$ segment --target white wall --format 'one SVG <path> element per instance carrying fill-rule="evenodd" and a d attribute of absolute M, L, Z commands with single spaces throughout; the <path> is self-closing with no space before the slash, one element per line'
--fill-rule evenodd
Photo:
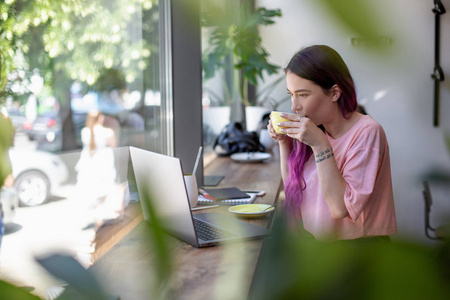
<path fill-rule="evenodd" d="M 260 28 L 264 45 L 271 55 L 269 60 L 284 67 L 293 54 L 301 48 L 313 44 L 326 44 L 337 50 L 347 63 L 356 83 L 359 102 L 365 106 L 369 114 L 384 127 L 390 144 L 391 161 L 399 237 L 413 238 L 421 241 L 428 242 L 424 234 L 424 210 L 421 179 L 424 172 L 439 167 L 450 170 L 450 156 L 444 144 L 443 131 L 450 129 L 450 50 L 450 0 L 442 1 L 448 12 L 441 16 L 441 65 L 447 78 L 441 85 L 441 124 L 439 128 L 433 127 L 433 81 L 430 76 L 434 66 L 434 26 L 433 1 L 413 0 L 362 0 L 370 6 L 371 14 L 380 16 L 379 35 L 391 37 L 392 43 L 384 48 L 389 54 L 375 55 L 364 47 L 352 46 L 349 39 L 356 35 L 339 26 L 331 15 L 317 1 L 307 0 L 257 0 L 257 5 L 271 9 L 281 8 L 283 16 L 277 20 L 276 24 Z M 432 217 L 434 223 L 438 223 L 438 217 L 450 211 L 450 187 L 431 183 L 435 213 Z M 285 85 L 281 85 L 276 92 L 280 98 L 286 95 Z M 290 110 L 289 104 L 283 109 Z"/>

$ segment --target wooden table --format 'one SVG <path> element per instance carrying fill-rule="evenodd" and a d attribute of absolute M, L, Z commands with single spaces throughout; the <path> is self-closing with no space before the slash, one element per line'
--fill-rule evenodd
<path fill-rule="evenodd" d="M 206 248 L 199 249 L 170 236 L 164 235 L 170 248 L 164 261 L 158 260 L 157 251 L 151 238 L 152 231 L 145 221 L 141 222 L 108 251 L 90 268 L 98 277 L 108 292 L 113 295 L 120 296 L 121 300 L 136 299 L 160 299 L 165 295 L 171 299 L 246 299 L 261 248 L 263 240 L 246 241 Z M 266 190 L 266 196 L 257 198 L 256 203 L 262 203 L 271 204 L 277 200 L 282 185 L 279 164 L 278 160 L 273 158 L 266 162 L 260 163 L 236 163 L 229 158 L 217 158 L 209 164 L 205 170 L 205 175 L 226 175 L 218 187 L 237 187 L 243 190 Z M 263 226 L 270 227 L 271 217 L 247 221 Z M 227 213 L 228 205 L 217 208 L 195 212 L 217 211 Z M 161 283 L 157 283 L 166 271 L 170 278 Z"/>

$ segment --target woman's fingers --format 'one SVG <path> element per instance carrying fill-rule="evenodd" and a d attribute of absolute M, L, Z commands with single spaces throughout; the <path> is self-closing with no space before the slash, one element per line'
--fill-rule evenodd
<path fill-rule="evenodd" d="M 307 117 L 297 115 L 293 115 L 293 118 L 297 118 L 297 121 L 292 121 L 282 122 L 278 125 L 285 128 L 281 129 L 283 133 L 289 137 L 295 139 L 299 140 L 300 142 L 305 143 L 308 139 L 308 135 L 312 133 L 308 128 L 310 128 L 309 123 L 310 119 L 306 118 Z"/>
<path fill-rule="evenodd" d="M 303 117 L 303 115 L 301 115 L 290 113 L 284 113 L 281 115 L 279 115 L 283 118 L 291 120 L 296 122 L 300 121 Z"/>
<path fill-rule="evenodd" d="M 289 114 L 287 113 L 283 115 L 283 118 L 290 120 L 290 121 L 281 122 L 277 124 L 278 126 L 283 127 L 300 127 L 301 125 L 307 118 L 302 115 L 293 114 Z"/>
<path fill-rule="evenodd" d="M 283 127 L 292 128 L 296 128 L 300 127 L 302 123 L 298 121 L 294 122 L 292 121 L 288 121 L 286 122 L 282 122 L 277 124 L 278 126 Z"/>
<path fill-rule="evenodd" d="M 275 134 L 275 132 L 273 127 L 270 120 L 268 126 L 267 124 L 267 129 L 270 137 L 273 138 L 274 138 Z"/>
<path fill-rule="evenodd" d="M 271 120 L 270 120 L 268 125 L 267 128 L 269 135 L 272 139 L 277 140 L 279 140 L 278 141 L 283 139 L 286 138 L 286 134 L 280 134 L 276 132 L 272 125 Z"/>

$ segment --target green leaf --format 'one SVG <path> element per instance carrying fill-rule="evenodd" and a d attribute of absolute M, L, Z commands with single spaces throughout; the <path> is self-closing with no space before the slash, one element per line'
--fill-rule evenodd
<path fill-rule="evenodd" d="M 274 74 L 281 68 L 278 66 L 267 61 L 269 54 L 262 45 L 262 40 L 258 30 L 258 26 L 270 25 L 274 23 L 273 17 L 281 17 L 281 10 L 268 10 L 264 8 L 258 8 L 252 12 L 247 2 L 233 1 L 228 1 L 224 3 L 224 7 L 218 7 L 211 1 L 203 1 L 202 24 L 210 28 L 212 31 L 209 38 L 209 47 L 205 50 L 209 55 L 203 55 L 203 68 L 205 80 L 214 76 L 215 72 L 230 67 L 224 62 L 231 54 L 232 68 L 237 71 L 232 73 L 239 77 L 228 80 L 238 86 L 233 87 L 225 86 L 227 90 L 232 91 L 239 90 L 243 103 L 248 103 L 248 99 L 244 99 L 248 92 L 248 87 L 247 83 L 254 85 L 258 85 L 258 79 L 263 79 L 264 73 Z M 214 55 L 214 60 L 210 57 Z"/>
<path fill-rule="evenodd" d="M 320 0 L 334 17 L 336 18 L 337 22 L 350 30 L 357 37 L 367 39 L 365 40 L 374 42 L 379 34 L 379 29 L 382 24 L 371 10 L 366 0 Z M 371 43 L 371 45 L 378 45 L 375 43 Z"/>
<path fill-rule="evenodd" d="M 73 257 L 59 254 L 56 254 L 45 257 L 41 257 L 36 259 L 43 267 L 55 277 L 63 280 L 69 284 L 71 290 L 75 291 L 86 299 L 91 299 L 106 300 L 111 298 L 103 290 L 96 278 L 89 269 L 87 270 L 82 267 Z"/>
<path fill-rule="evenodd" d="M 450 156 L 450 132 L 446 130 L 445 132 L 444 130 L 444 140 L 447 148 L 447 152 L 449 153 Z"/>
<path fill-rule="evenodd" d="M 9 283 L 0 280 L 0 298 L 3 299 L 25 300 L 39 300 L 40 298 L 36 296 L 31 294 L 23 289 L 24 288 L 17 287 Z"/>

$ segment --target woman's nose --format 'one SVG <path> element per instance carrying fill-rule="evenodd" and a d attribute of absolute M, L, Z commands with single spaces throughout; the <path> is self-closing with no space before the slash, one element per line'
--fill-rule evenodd
<path fill-rule="evenodd" d="M 291 106 L 291 110 L 295 113 L 299 113 L 301 110 L 301 109 L 300 105 L 296 105 L 294 102 Z"/>

